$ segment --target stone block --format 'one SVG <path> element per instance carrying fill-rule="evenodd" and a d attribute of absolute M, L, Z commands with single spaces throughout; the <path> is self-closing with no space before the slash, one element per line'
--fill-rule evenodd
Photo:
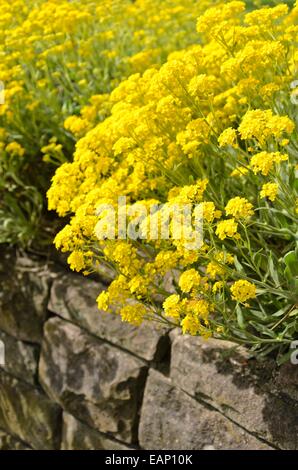
<path fill-rule="evenodd" d="M 9 252 L 5 252 L 0 263 L 0 282 L 1 286 L 0 299 L 0 329 L 20 340 L 39 343 L 41 341 L 43 324 L 47 315 L 47 306 L 49 291 L 49 277 L 42 263 L 24 259 L 18 259 Z"/>
<path fill-rule="evenodd" d="M 66 450 L 132 450 L 125 445 L 110 438 L 106 435 L 100 433 L 86 425 L 69 414 L 64 412 L 63 415 L 63 424 L 62 443 L 61 450 Z"/>
<path fill-rule="evenodd" d="M 207 408 L 173 385 L 170 380 L 151 368 L 147 382 L 141 416 L 139 438 L 141 447 L 145 449 L 166 450 L 204 450 L 208 449 L 225 450 L 260 450 L 271 449 L 269 447 L 216 411 Z"/>
<path fill-rule="evenodd" d="M 81 326 L 93 334 L 135 354 L 140 357 L 148 361 L 155 360 L 159 361 L 166 349 L 167 343 L 165 336 L 166 329 L 157 324 L 145 323 L 139 327 L 134 327 L 127 323 L 122 322 L 120 316 L 99 311 L 96 302 L 96 298 L 105 287 L 99 283 L 79 275 L 65 275 L 53 282 L 48 310 L 54 313 Z"/>
<path fill-rule="evenodd" d="M 248 359 L 247 351 L 242 348 L 235 349 L 235 344 L 210 339 L 206 341 L 198 337 L 185 336 L 178 334 L 172 334 L 173 342 L 172 348 L 171 377 L 174 383 L 189 394 L 210 404 L 244 428 L 270 443 L 284 449 L 298 449 L 298 404 L 290 399 L 284 400 L 267 390 L 270 383 L 275 366 L 274 361 L 259 362 L 253 359 Z"/>
<path fill-rule="evenodd" d="M 28 443 L 33 448 L 39 450 L 50 450 L 59 448 L 60 444 L 61 422 L 61 412 L 60 408 L 49 400 L 43 393 L 26 383 L 18 380 L 3 371 L 0 371 L 0 428 L 17 437 L 21 440 Z"/>
<path fill-rule="evenodd" d="M 95 429 L 104 433 L 108 433 L 121 440 L 129 443 L 135 440 L 139 406 L 146 372 L 145 362 L 136 357 L 90 335 L 72 323 L 54 317 L 45 324 L 45 333 L 39 367 L 39 377 L 42 385 L 51 399 L 59 403 L 68 412 Z"/>
<path fill-rule="evenodd" d="M 18 440 L 12 436 L 3 431 L 0 430 L 0 450 L 32 450 L 28 445 Z"/>
<path fill-rule="evenodd" d="M 5 356 L 5 364 L 1 366 L 5 371 L 29 383 L 34 384 L 37 371 L 38 353 L 39 348 L 35 345 L 23 342 L 1 331 L 0 332 L 0 340 L 4 346 Z"/>

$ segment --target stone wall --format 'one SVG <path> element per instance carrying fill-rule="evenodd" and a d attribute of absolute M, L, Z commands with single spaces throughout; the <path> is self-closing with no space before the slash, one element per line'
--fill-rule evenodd
<path fill-rule="evenodd" d="M 48 261 L 16 257 L 6 250 L 0 257 L 0 339 L 5 345 L 5 365 L 0 368 L 0 449 L 95 449 L 122 450 L 136 448 L 157 449 L 298 449 L 298 367 L 287 364 L 278 369 L 272 360 L 262 364 L 248 359 L 245 350 L 235 350 L 234 345 L 211 340 L 207 341 L 192 337 L 184 337 L 176 330 L 171 331 L 151 324 L 138 329 L 122 323 L 118 317 L 102 313 L 97 310 L 95 299 L 108 280 L 104 275 L 101 282 L 69 273 L 66 268 Z"/>

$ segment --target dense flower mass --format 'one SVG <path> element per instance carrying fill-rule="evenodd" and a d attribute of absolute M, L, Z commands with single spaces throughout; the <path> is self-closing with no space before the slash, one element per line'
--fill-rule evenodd
<path fill-rule="evenodd" d="M 157 68 L 165 61 L 168 54 L 196 41 L 195 24 L 199 12 L 204 10 L 210 1 L 180 0 L 163 0 L 161 9 L 159 0 L 0 0 L 0 228 L 0 242 L 16 242 L 25 244 L 33 239 L 36 231 L 41 235 L 43 197 L 48 187 L 54 167 L 71 159 L 76 140 L 110 114 L 111 103 L 109 94 L 123 79 L 133 73 L 141 73 L 149 67 Z"/>
<path fill-rule="evenodd" d="M 99 273 L 107 265 L 114 281 L 97 298 L 99 310 L 108 311 L 137 326 L 150 320 L 181 329 L 184 334 L 211 336 L 250 345 L 252 350 L 263 355 L 279 348 L 280 358 L 285 357 L 298 331 L 298 85 L 298 3 L 269 1 L 179 0 L 0 0 L 0 243 L 7 242 L 40 250 L 55 237 L 56 248 L 68 253 L 69 268 L 84 274 Z M 47 213 L 45 206 L 47 192 L 49 209 L 56 212 Z"/>
<path fill-rule="evenodd" d="M 135 73 L 113 90 L 105 99 L 111 114 L 82 137 L 77 143 L 73 162 L 63 164 L 56 172 L 48 196 L 50 209 L 55 209 L 60 216 L 71 215 L 70 222 L 56 235 L 56 247 L 70 253 L 69 261 L 72 269 L 86 273 L 98 270 L 103 261 L 115 268 L 115 278 L 110 287 L 98 297 L 99 308 L 119 313 L 123 320 L 138 324 L 149 318 L 181 327 L 183 332 L 206 337 L 211 335 L 252 345 L 253 349 L 268 352 L 278 346 L 285 350 L 296 334 L 298 293 L 297 269 L 298 261 L 297 236 L 297 164 L 298 140 L 297 127 L 298 107 L 292 96 L 294 82 L 298 75 L 298 4 L 291 9 L 284 4 L 247 13 L 246 6 L 242 1 L 221 2 L 207 10 L 197 20 L 197 39 L 184 50 L 173 52 L 161 67 L 148 67 L 144 73 Z M 203 240 L 199 247 L 188 248 L 185 231 L 180 238 L 175 237 L 173 226 L 178 216 L 172 216 L 168 238 L 144 237 L 141 229 L 137 238 L 99 238 L 98 225 L 100 217 L 96 211 L 101 204 L 109 205 L 119 214 L 118 197 L 126 197 L 129 213 L 139 205 L 150 207 L 153 203 L 159 208 L 142 220 L 142 228 L 160 220 L 176 204 L 189 204 L 193 218 L 201 202 L 203 209 Z M 75 121 L 68 120 L 67 126 L 77 133 Z"/>

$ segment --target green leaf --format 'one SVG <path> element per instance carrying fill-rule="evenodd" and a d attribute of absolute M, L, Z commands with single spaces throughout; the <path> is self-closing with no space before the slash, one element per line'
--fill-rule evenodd
<path fill-rule="evenodd" d="M 236 269 L 239 273 L 243 273 L 245 272 L 243 267 L 241 263 L 239 261 L 236 255 L 234 257 L 234 264 Z"/>
<path fill-rule="evenodd" d="M 275 268 L 275 266 L 273 260 L 272 253 L 270 252 L 269 260 L 268 262 L 268 266 L 270 274 L 271 277 L 274 282 L 274 283 L 277 288 L 280 284 L 280 283 L 277 271 Z"/>
<path fill-rule="evenodd" d="M 285 314 L 285 313 L 289 308 L 289 306 L 287 305 L 284 307 L 272 314 L 273 317 L 279 317 Z"/>
<path fill-rule="evenodd" d="M 293 310 L 292 310 L 289 315 L 289 317 L 297 316 L 298 314 L 298 309 L 297 308 Z"/>
<path fill-rule="evenodd" d="M 251 315 L 259 320 L 265 321 L 267 319 L 267 315 L 265 313 L 258 310 L 251 310 L 253 309 L 249 310 L 249 312 Z"/>
<path fill-rule="evenodd" d="M 249 320 L 249 324 L 253 326 L 256 330 L 264 335 L 268 336 L 271 338 L 276 339 L 276 333 L 264 325 L 257 322 L 251 320 L 250 322 Z"/>
<path fill-rule="evenodd" d="M 284 261 L 288 269 L 292 275 L 294 277 L 298 276 L 298 259 L 296 256 L 296 255 L 295 251 L 291 251 L 284 256 Z"/>
<path fill-rule="evenodd" d="M 292 348 L 285 353 L 277 356 L 277 359 L 276 359 L 278 366 L 282 366 L 281 365 L 286 363 L 290 361 L 291 356 L 293 352 Z"/>
<path fill-rule="evenodd" d="M 246 328 L 246 323 L 244 319 L 243 313 L 241 308 L 238 304 L 236 307 L 236 309 L 237 321 L 240 328 L 243 330 Z"/>

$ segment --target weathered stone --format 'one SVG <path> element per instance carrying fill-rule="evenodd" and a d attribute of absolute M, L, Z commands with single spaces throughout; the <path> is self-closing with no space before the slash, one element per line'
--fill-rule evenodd
<path fill-rule="evenodd" d="M 134 441 L 139 402 L 141 397 L 146 367 L 143 361 L 100 340 L 88 334 L 73 324 L 54 317 L 46 323 L 39 370 L 39 376 L 43 386 L 51 398 L 61 404 L 65 410 L 77 417 L 90 426 L 102 432 L 107 432 L 125 442 Z"/>
<path fill-rule="evenodd" d="M 4 346 L 5 356 L 5 364 L 1 366 L 4 370 L 21 379 L 27 382 L 34 384 L 37 370 L 38 352 L 38 347 L 18 340 L 11 336 L 5 333 L 0 331 L 0 340 Z"/>
<path fill-rule="evenodd" d="M 14 378 L 3 371 L 0 371 L 0 428 L 7 430 L 11 434 L 16 435 L 21 440 L 28 443 L 35 449 L 54 449 L 59 447 L 60 437 L 61 412 L 59 407 L 51 402 L 46 396 L 30 385 Z"/>
<path fill-rule="evenodd" d="M 30 261 L 29 259 L 26 263 L 24 259 L 17 259 L 9 252 L 3 254 L 0 264 L 0 282 L 1 286 L 0 299 L 0 329 L 21 340 L 32 342 L 40 342 L 42 335 L 42 329 L 47 313 L 47 306 L 49 290 L 49 282 L 47 273 L 44 271 L 42 263 Z"/>
<path fill-rule="evenodd" d="M 79 421 L 69 414 L 64 412 L 63 417 L 62 450 L 131 450 L 130 448 L 121 443 L 111 439 L 106 435 L 102 434 Z"/>
<path fill-rule="evenodd" d="M 271 448 L 236 425 L 216 411 L 208 409 L 173 385 L 170 380 L 151 368 L 146 385 L 141 415 L 139 437 L 141 447 L 145 449 L 182 450 L 201 450 L 211 448 L 218 449 L 230 449 L 235 450 L 244 449 L 258 450 Z"/>
<path fill-rule="evenodd" d="M 279 368 L 277 368 L 269 385 L 271 387 L 272 391 L 282 396 L 290 396 L 293 400 L 298 401 L 298 366 L 290 363 L 286 363 Z"/>
<path fill-rule="evenodd" d="M 197 337 L 183 336 L 179 334 L 172 334 L 173 339 L 171 369 L 171 376 L 173 383 L 194 397 L 199 398 L 212 405 L 234 421 L 261 438 L 281 448 L 298 449 L 298 404 L 290 400 L 285 401 L 266 390 L 271 378 L 274 367 L 273 362 L 269 361 L 264 363 L 253 360 L 248 360 L 246 351 L 240 348 L 238 352 L 232 343 L 213 340 L 206 341 Z"/>
<path fill-rule="evenodd" d="M 139 327 L 134 327 L 131 325 L 122 322 L 120 316 L 111 314 L 98 310 L 96 302 L 96 298 L 105 287 L 101 284 L 78 275 L 68 274 L 54 281 L 48 308 L 52 312 L 83 327 L 93 334 L 133 353 L 149 361 L 154 360 L 160 360 L 166 349 L 166 330 L 162 327 L 158 325 L 145 323 Z"/>
<path fill-rule="evenodd" d="M 31 448 L 27 445 L 18 440 L 12 436 L 0 430 L 0 450 L 31 450 Z"/>

